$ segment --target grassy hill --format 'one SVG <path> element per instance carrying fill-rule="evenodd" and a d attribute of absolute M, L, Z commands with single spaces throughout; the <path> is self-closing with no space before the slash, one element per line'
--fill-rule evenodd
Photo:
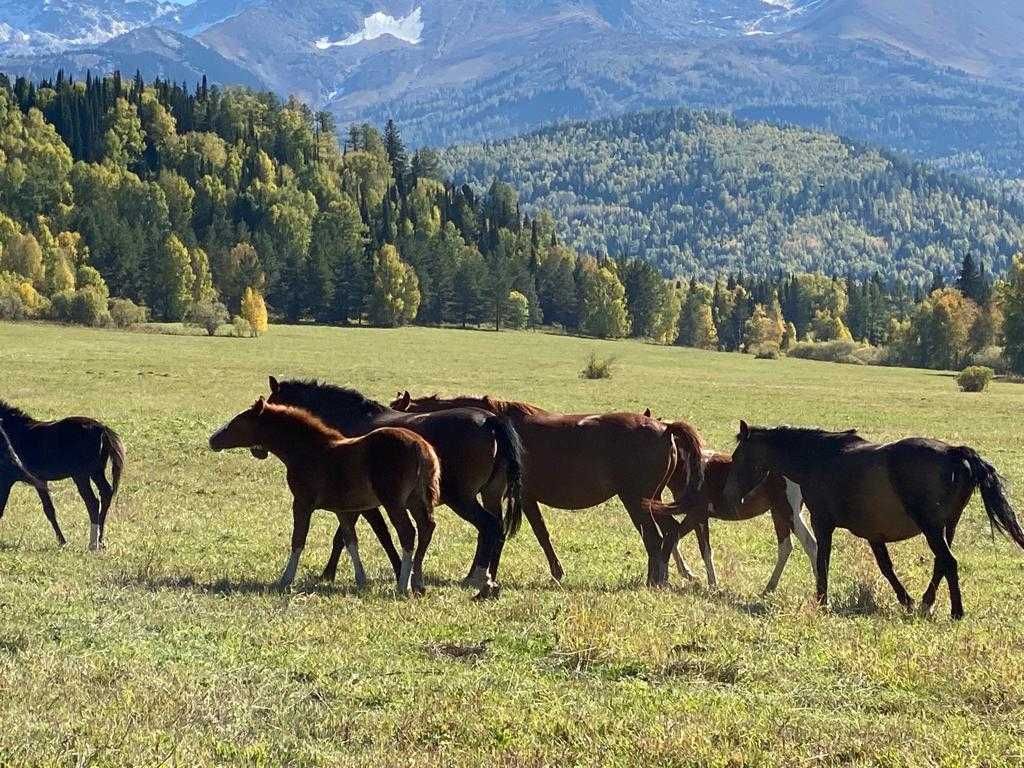
<path fill-rule="evenodd" d="M 388 330 L 275 327 L 261 341 L 135 334 L 48 326 L 0 324 L 0 394 L 42 417 L 86 412 L 120 429 L 130 450 L 123 494 L 107 525 L 108 551 L 87 554 L 87 517 L 71 485 L 55 484 L 55 498 L 70 545 L 58 552 L 34 494 L 19 486 L 0 525 L 4 584 L 0 630 L 0 763 L 35 767 L 60 763 L 111 765 L 633 765 L 956 764 L 1007 764 L 1021 759 L 1024 676 L 1016 651 L 1024 645 L 1019 607 L 1024 558 L 1001 539 L 994 542 L 975 499 L 956 536 L 968 618 L 954 627 L 943 589 L 934 621 L 903 616 L 864 544 L 840 533 L 833 561 L 833 613 L 816 611 L 808 561 L 796 551 L 775 597 L 759 596 L 775 560 L 770 520 L 713 526 L 722 591 L 687 585 L 656 593 L 642 587 L 643 547 L 617 500 L 580 513 L 548 512 L 551 534 L 569 574 L 561 587 L 549 582 L 542 553 L 527 529 L 505 550 L 502 599 L 479 606 L 458 586 L 474 547 L 468 528 L 443 508 L 426 569 L 430 591 L 422 600 L 395 600 L 383 558 L 367 529 L 360 529 L 373 586 L 356 594 L 344 562 L 336 586 L 315 584 L 333 532 L 332 515 L 317 516 L 294 593 L 283 597 L 269 589 L 286 557 L 291 521 L 282 467 L 239 452 L 214 455 L 205 447 L 209 433 L 265 390 L 267 374 L 321 376 L 387 399 L 397 390 L 496 393 L 575 412 L 652 407 L 656 413 L 694 419 L 713 445 L 728 449 L 738 419 L 858 428 L 879 441 L 917 433 L 974 445 L 1011 479 L 1020 506 L 1024 451 L 1013 428 L 1024 405 L 1024 387 L 997 382 L 983 395 L 962 395 L 946 375 L 913 370 L 861 368 L 543 335 L 418 329 Z M 893 547 L 897 571 L 917 594 L 932 570 L 923 541 Z M 589 351 L 619 356 L 613 379 L 583 382 L 577 375 Z M 692 566 L 699 563 L 692 540 L 683 546 Z"/>
<path fill-rule="evenodd" d="M 508 140 L 453 148 L 445 153 L 446 168 L 458 180 L 485 187 L 494 177 L 514 184 L 527 204 L 548 209 L 565 227 L 565 237 L 576 249 L 595 254 L 642 255 L 669 273 L 709 277 L 727 270 L 758 274 L 820 270 L 832 274 L 866 277 L 876 270 L 888 279 L 897 276 L 926 287 L 937 270 L 951 278 L 967 251 L 982 259 L 990 269 L 1001 272 L 1024 242 L 1024 207 L 987 187 L 830 134 L 759 123 L 738 122 L 723 115 L 668 109 L 593 122 L 569 123 Z"/>

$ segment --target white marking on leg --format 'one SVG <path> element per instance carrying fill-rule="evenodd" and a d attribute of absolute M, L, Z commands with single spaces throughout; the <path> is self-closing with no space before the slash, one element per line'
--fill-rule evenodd
<path fill-rule="evenodd" d="M 99 524 L 91 524 L 90 529 L 90 539 L 89 548 L 91 551 L 95 551 L 99 549 L 100 541 L 100 528 Z"/>
<path fill-rule="evenodd" d="M 346 545 L 346 549 L 351 559 L 354 573 L 354 577 L 356 584 L 359 588 L 365 587 L 367 582 L 365 570 L 359 554 L 357 541 L 349 541 Z"/>
<path fill-rule="evenodd" d="M 692 571 L 680 553 L 678 542 L 673 548 L 672 554 L 679 574 L 684 578 L 692 581 L 695 577 Z"/>
<path fill-rule="evenodd" d="M 708 585 L 710 589 L 717 589 L 717 576 L 714 561 L 713 550 L 709 543 L 706 549 L 702 549 L 701 553 L 704 563 L 707 575 Z"/>
<path fill-rule="evenodd" d="M 793 548 L 791 537 L 787 535 L 784 539 L 778 542 L 778 547 L 777 560 L 775 568 L 765 589 L 765 593 L 773 592 L 777 587 L 780 580 L 786 564 Z"/>
<path fill-rule="evenodd" d="M 280 581 L 281 588 L 287 588 L 293 583 L 301 556 L 303 548 L 293 549 L 290 555 L 287 564 Z"/>
<path fill-rule="evenodd" d="M 411 586 L 411 576 L 412 570 L 413 552 L 409 550 L 402 550 L 401 566 L 397 589 L 400 594 L 405 595 L 409 593 Z"/>

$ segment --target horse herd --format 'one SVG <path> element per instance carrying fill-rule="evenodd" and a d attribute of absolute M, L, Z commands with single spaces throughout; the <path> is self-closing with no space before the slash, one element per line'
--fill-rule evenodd
<path fill-rule="evenodd" d="M 216 431 L 208 441 L 214 451 L 245 447 L 259 460 L 274 454 L 285 464 L 293 503 L 292 549 L 279 585 L 286 589 L 295 578 L 314 509 L 334 511 L 339 522 L 323 578 L 333 581 L 342 550 L 350 554 L 357 586 L 366 584 L 354 525 L 361 515 L 369 523 L 393 566 L 400 594 L 424 591 L 423 564 L 434 534 L 433 508 L 443 503 L 477 529 L 477 546 L 466 581 L 479 589 L 476 599 L 498 596 L 501 550 L 526 518 L 546 556 L 553 579 L 564 575 L 539 506 L 573 510 L 592 507 L 618 496 L 640 536 L 647 554 L 647 582 L 654 587 L 666 583 L 672 557 L 683 576 L 693 577 L 677 548 L 681 537 L 694 530 L 711 587 L 717 582 L 709 533 L 709 519 L 746 520 L 770 511 L 778 541 L 778 559 L 765 591 L 776 588 L 796 537 L 813 562 L 818 601 L 827 605 L 831 544 L 835 528 L 843 528 L 868 541 L 881 571 L 906 609 L 914 603 L 894 571 L 886 544 L 923 534 L 935 557 L 932 578 L 921 600 L 922 610 L 931 611 L 942 579 L 947 580 L 953 619 L 963 618 L 957 563 L 951 551 L 957 524 L 974 490 L 979 488 L 990 523 L 1024 549 L 1024 536 L 998 472 L 971 448 L 920 437 L 883 444 L 870 443 L 856 433 L 789 427 L 760 428 L 741 423 L 733 455 L 705 451 L 699 432 L 685 421 L 663 421 L 647 413 L 559 414 L 525 403 L 485 397 L 412 397 L 406 390 L 387 407 L 349 388 L 308 380 L 270 380 L 270 392 Z M 125 445 L 112 429 L 84 416 L 43 423 L 0 400 L 0 517 L 16 481 L 34 485 L 60 545 L 65 543 L 46 483 L 73 478 L 90 515 L 90 550 L 104 547 L 105 522 L 124 469 Z M 399 554 L 381 508 L 399 537 Z M 800 514 L 807 505 L 810 530 Z M 660 501 L 667 487 L 674 501 Z"/>

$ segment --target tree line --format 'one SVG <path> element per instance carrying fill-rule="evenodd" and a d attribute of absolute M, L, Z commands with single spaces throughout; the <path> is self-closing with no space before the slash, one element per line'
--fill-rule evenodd
<path fill-rule="evenodd" d="M 525 209 L 514 186 L 495 178 L 483 189 L 446 180 L 438 153 L 426 148 L 409 152 L 397 126 L 352 125 L 340 135 L 329 114 L 251 90 L 109 77 L 76 81 L 59 73 L 53 81 L 0 80 L 0 317 L 48 317 L 72 322 L 130 324 L 147 315 L 159 321 L 190 321 L 213 332 L 235 315 L 253 332 L 265 330 L 268 313 L 287 321 L 391 326 L 410 323 L 523 328 L 544 325 L 602 338 L 635 337 L 711 349 L 774 352 L 803 343 L 854 340 L 888 352 L 891 361 L 951 368 L 1004 340 L 1010 360 L 1018 322 L 1013 310 L 1017 272 L 998 284 L 971 250 L 966 251 L 955 286 L 946 286 L 946 269 L 933 270 L 928 284 L 863 272 L 863 265 L 851 259 L 842 278 L 806 271 L 764 273 L 738 272 L 706 280 L 707 269 L 690 270 L 691 279 L 666 279 L 664 269 L 637 255 L 589 255 L 565 243 L 551 213 L 542 208 Z M 991 224 L 1007 239 L 1015 232 L 997 220 Z M 882 205 L 865 196 L 863 208 Z"/>

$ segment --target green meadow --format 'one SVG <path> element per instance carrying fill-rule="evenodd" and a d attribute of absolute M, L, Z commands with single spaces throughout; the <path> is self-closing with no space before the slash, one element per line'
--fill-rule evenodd
<path fill-rule="evenodd" d="M 277 327 L 259 340 L 102 331 L 46 325 L 0 324 L 0 396 L 44 419 L 85 413 L 119 430 L 129 449 L 122 492 L 107 523 L 107 550 L 88 553 L 88 516 L 70 481 L 52 487 L 69 546 L 59 550 L 33 491 L 19 485 L 0 525 L 0 764 L 15 766 L 459 766 L 1020 765 L 1024 759 L 1024 554 L 991 533 L 978 499 L 973 500 L 956 536 L 967 618 L 953 624 L 944 585 L 934 619 L 903 615 L 864 543 L 839 532 L 833 558 L 831 611 L 816 609 L 808 560 L 797 546 L 776 595 L 761 597 L 776 556 L 770 519 L 711 526 L 722 588 L 708 592 L 693 538 L 682 549 L 700 580 L 657 592 L 644 588 L 644 547 L 617 500 L 584 512 L 547 511 L 548 525 L 568 576 L 556 585 L 528 526 L 504 550 L 501 599 L 478 605 L 461 585 L 476 541 L 470 528 L 444 507 L 427 565 L 428 594 L 418 599 L 396 599 L 389 566 L 367 526 L 359 530 L 372 585 L 356 592 L 346 558 L 333 585 L 317 583 L 334 528 L 334 515 L 318 512 L 294 589 L 286 595 L 272 589 L 288 555 L 291 502 L 278 461 L 255 462 L 247 452 L 211 453 L 208 434 L 267 390 L 267 375 L 321 377 L 390 401 L 396 391 L 493 394 L 572 412 L 652 409 L 658 416 L 691 419 L 714 447 L 729 450 L 739 420 L 858 429 L 877 441 L 921 434 L 974 446 L 1009 478 L 1014 499 L 1024 509 L 1024 385 L 996 382 L 982 395 L 959 393 L 950 374 L 751 357 L 625 342 L 602 342 L 544 334 L 424 329 L 389 330 Z M 932 570 L 924 539 L 892 547 L 897 570 L 918 597 Z M 612 379 L 587 382 L 578 375 L 589 352 L 617 357 Z"/>

